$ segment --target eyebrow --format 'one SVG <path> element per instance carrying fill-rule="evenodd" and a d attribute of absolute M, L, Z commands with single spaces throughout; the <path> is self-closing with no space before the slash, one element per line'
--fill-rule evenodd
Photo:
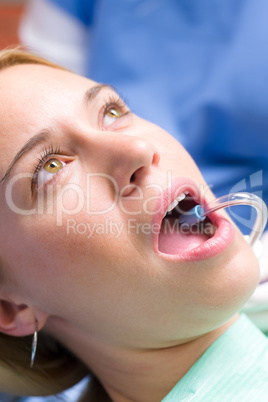
<path fill-rule="evenodd" d="M 86 91 L 84 95 L 84 99 L 86 103 L 91 101 L 94 100 L 101 90 L 106 89 L 112 90 L 112 91 L 117 93 L 117 92 L 113 86 L 106 84 L 97 84 Z"/>
<path fill-rule="evenodd" d="M 52 134 L 52 129 L 43 129 L 42 131 L 36 134 L 28 140 L 25 144 L 17 153 L 11 162 L 6 172 L 0 181 L 0 184 L 4 183 L 5 184 L 9 178 L 12 171 L 17 162 L 28 152 L 34 148 L 42 143 L 47 141 L 51 138 Z M 87 90 L 84 95 L 84 101 L 87 103 L 93 101 L 102 89 L 108 89 L 112 90 L 116 92 L 114 88 L 110 85 L 104 84 L 97 84 Z"/>
<path fill-rule="evenodd" d="M 42 143 L 47 141 L 51 136 L 51 132 L 49 129 L 45 129 L 41 132 L 37 134 L 36 134 L 28 140 L 25 144 L 17 153 L 11 162 L 5 174 L 1 180 L 0 179 L 0 183 L 5 183 L 8 179 L 10 175 L 12 170 L 17 162 L 20 160 L 23 155 L 31 150 L 38 145 Z"/>

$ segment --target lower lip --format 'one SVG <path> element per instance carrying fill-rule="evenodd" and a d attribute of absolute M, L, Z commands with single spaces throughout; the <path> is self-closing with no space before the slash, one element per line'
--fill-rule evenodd
<path fill-rule="evenodd" d="M 163 253 L 158 250 L 158 237 L 156 246 L 157 253 L 166 258 L 173 261 L 178 260 L 188 260 L 195 261 L 199 260 L 208 259 L 220 254 L 226 250 L 230 246 L 233 241 L 235 237 L 235 231 L 233 226 L 227 219 L 220 216 L 216 213 L 210 214 L 211 222 L 217 227 L 216 233 L 202 244 L 195 248 L 177 255 L 172 255 Z"/>

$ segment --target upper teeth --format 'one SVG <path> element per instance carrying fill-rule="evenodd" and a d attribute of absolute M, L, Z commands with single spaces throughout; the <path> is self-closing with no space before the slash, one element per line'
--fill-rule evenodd
<path fill-rule="evenodd" d="M 185 193 L 179 194 L 181 195 L 177 197 L 168 207 L 165 213 L 165 215 L 169 212 L 173 210 L 178 204 L 181 201 L 185 198 L 188 193 L 189 195 L 189 192 L 187 191 L 183 192 Z"/>

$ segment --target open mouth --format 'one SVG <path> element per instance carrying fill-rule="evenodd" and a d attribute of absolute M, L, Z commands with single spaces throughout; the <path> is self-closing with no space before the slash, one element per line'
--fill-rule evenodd
<path fill-rule="evenodd" d="M 198 204 L 193 197 L 188 191 L 185 191 L 170 204 L 166 211 L 161 223 L 161 227 L 158 238 L 158 250 L 163 253 L 171 255 L 178 255 L 198 247 L 214 236 L 216 232 L 217 228 L 208 217 L 203 221 L 191 226 L 180 224 L 179 219 L 182 215 L 186 215 L 194 206 Z"/>

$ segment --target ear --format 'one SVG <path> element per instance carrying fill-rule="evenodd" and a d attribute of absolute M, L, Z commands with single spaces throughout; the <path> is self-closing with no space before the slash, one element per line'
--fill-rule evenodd
<path fill-rule="evenodd" d="M 8 335 L 17 336 L 24 336 L 32 334 L 36 328 L 36 319 L 38 323 L 38 330 L 40 330 L 45 324 L 49 315 L 39 310 L 30 307 L 24 304 L 15 304 L 14 302 L 0 299 L 0 332 Z"/>

